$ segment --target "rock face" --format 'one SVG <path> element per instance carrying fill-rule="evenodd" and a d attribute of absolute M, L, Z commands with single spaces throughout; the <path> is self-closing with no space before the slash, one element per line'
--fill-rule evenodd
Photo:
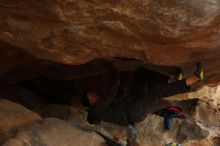
<path fill-rule="evenodd" d="M 171 2 L 168 0 L 161 0 L 157 1 L 151 0 L 145 0 L 141 1 L 137 0 L 113 0 L 103 1 L 99 0 L 79 1 L 61 1 L 57 0 L 53 1 L 49 0 L 33 1 L 35 0 L 25 1 L 0 0 L 0 39 L 3 44 L 9 44 L 25 50 L 34 56 L 41 59 L 56 61 L 67 64 L 82 64 L 96 58 L 103 58 L 108 59 L 114 57 L 123 57 L 141 59 L 148 63 L 159 65 L 172 66 L 180 66 L 191 68 L 196 62 L 201 61 L 204 63 L 206 74 L 209 79 L 209 83 L 215 83 L 220 80 L 219 75 L 219 71 L 215 69 L 220 67 L 219 51 L 220 43 L 220 0 L 186 0 Z"/>
<path fill-rule="evenodd" d="M 151 146 L 153 145 L 158 146 L 165 145 L 165 143 L 170 142 L 174 142 L 181 143 L 185 146 L 193 146 L 191 145 L 200 146 L 209 146 L 218 143 L 218 138 L 216 138 L 220 136 L 219 122 L 218 125 L 207 125 L 205 119 L 203 122 L 197 114 L 199 109 L 201 111 L 211 110 L 207 116 L 206 118 L 209 119 L 214 122 L 218 121 L 219 116 L 213 117 L 212 114 L 219 114 L 219 109 L 218 110 L 214 110 L 215 108 L 219 108 L 219 104 L 218 106 L 210 107 L 207 110 L 206 104 L 212 104 L 212 102 L 208 101 L 202 101 L 202 100 L 197 103 L 197 105 L 193 111 L 189 114 L 187 119 L 185 120 L 180 120 L 178 119 L 174 120 L 171 130 L 169 131 L 164 130 L 163 124 L 163 120 L 162 118 L 155 115 L 153 115 L 149 114 L 147 118 L 142 122 L 136 125 L 136 128 L 138 132 L 139 136 L 139 141 L 141 145 L 142 146 Z M 103 127 L 109 131 L 110 131 L 115 135 L 119 135 L 124 138 L 127 136 L 127 132 L 126 128 L 113 125 L 105 123 Z"/>
<path fill-rule="evenodd" d="M 139 59 L 149 68 L 154 67 L 157 72 L 163 72 L 163 67 L 167 70 L 178 66 L 183 68 L 187 74 L 193 73 L 196 62 L 202 62 L 206 78 L 204 84 L 215 85 L 220 81 L 220 36 L 220 0 L 183 0 L 179 1 L 161 0 L 82 0 L 78 1 L 70 0 L 30 0 L 26 1 L 0 0 L 0 95 L 8 95 L 8 99 L 17 97 L 21 98 L 13 101 L 26 104 L 41 116 L 19 105 L 0 99 L 0 144 L 10 137 L 14 137 L 5 142 L 5 146 L 24 145 L 56 145 L 76 143 L 81 143 L 87 137 L 91 137 L 83 145 L 98 145 L 104 141 L 94 134 L 84 133 L 73 126 L 77 123 L 85 123 L 85 113 L 68 106 L 52 105 L 44 105 L 34 97 L 33 100 L 25 100 L 32 94 L 16 86 L 19 81 L 41 76 L 45 76 L 51 79 L 60 80 L 73 80 L 90 76 L 108 73 L 111 67 L 108 62 L 118 57 L 122 60 Z M 169 132 L 163 130 L 162 118 L 150 114 L 145 121 L 136 126 L 140 135 L 140 144 L 145 145 L 164 145 L 166 141 L 174 141 L 189 145 L 220 145 L 219 122 L 219 105 L 210 101 L 199 101 L 192 113 L 189 120 L 175 122 L 173 129 Z M 127 134 L 125 127 L 118 127 L 114 125 L 102 124 L 106 129 L 125 138 Z M 132 65 L 130 61 L 127 67 L 131 69 Z M 80 86 L 80 81 L 74 81 Z M 39 102 L 33 108 L 34 102 Z M 77 134 L 82 133 L 81 139 Z M 42 123 L 35 123 L 42 120 Z M 76 133 L 69 132 L 76 131 Z"/>
<path fill-rule="evenodd" d="M 18 146 L 29 145 L 36 146 L 40 145 L 47 146 L 55 145 L 60 146 L 65 145 L 70 146 L 74 145 L 97 146 L 104 146 L 103 139 L 94 133 L 82 131 L 75 126 L 80 124 L 87 125 L 85 108 L 84 110 L 77 104 L 74 106 L 47 104 L 40 104 L 31 109 L 39 114 L 37 114 L 16 103 L 1 99 L 0 106 L 1 115 L 0 130 L 1 143 L 4 142 L 3 146 Z M 145 120 L 135 125 L 137 131 L 139 136 L 138 140 L 141 146 L 161 146 L 168 142 L 175 142 L 183 144 L 186 146 L 220 146 L 220 131 L 219 126 L 220 103 L 220 99 L 201 99 L 197 100 L 191 99 L 183 102 L 180 97 L 180 102 L 176 102 L 177 105 L 181 106 L 187 115 L 187 119 L 183 120 L 178 119 L 174 119 L 173 124 L 170 131 L 164 130 L 163 119 L 157 115 L 149 114 Z M 127 127 L 119 126 L 103 122 L 100 126 L 102 127 L 112 134 L 126 140 L 127 136 Z M 197 103 L 193 105 L 191 101 L 195 102 Z M 179 96 L 175 97 L 179 99 Z"/>
<path fill-rule="evenodd" d="M 220 111 L 220 106 L 215 104 L 218 104 L 213 102 L 215 101 L 211 101 L 209 102 L 200 102 L 196 109 L 195 113 L 195 117 L 197 121 L 202 123 L 206 126 L 210 128 L 215 127 L 220 127 L 220 114 L 219 109 Z"/>
<path fill-rule="evenodd" d="M 45 109 L 49 109 L 55 110 L 46 116 L 49 117 L 57 117 L 61 119 L 53 118 L 46 118 L 44 119 L 36 113 L 27 109 L 23 106 L 9 101 L 4 99 L 0 99 L 0 119 L 1 117 L 0 126 L 0 144 L 6 146 L 22 146 L 26 145 L 39 146 L 39 145 L 44 146 L 63 146 L 61 145 L 70 146 L 74 145 L 97 146 L 106 146 L 103 144 L 104 140 L 96 134 L 82 131 L 77 128 L 73 126 L 73 122 L 70 121 L 75 121 L 74 124 L 78 124 L 83 122 L 83 120 L 85 124 L 85 111 L 83 114 L 83 118 L 79 118 L 82 114 L 80 114 L 80 110 L 65 106 L 57 106 L 53 105 L 49 106 L 44 105 L 45 108 L 43 108 L 45 113 L 50 113 Z M 63 117 L 70 117 L 68 119 Z M 43 113 L 40 113 L 45 117 Z M 52 114 L 56 112 L 58 114 Z M 65 120 L 70 122 L 63 121 Z"/>
<path fill-rule="evenodd" d="M 102 138 L 97 135 L 96 134 L 82 131 L 75 127 L 69 124 L 64 121 L 54 118 L 48 118 L 43 121 L 43 123 L 39 124 L 34 124 L 30 126 L 20 130 L 16 135 L 15 137 L 7 141 L 3 146 L 22 146 L 26 145 L 37 146 L 39 145 L 44 146 L 71 146 L 75 145 L 92 146 L 101 146 L 104 141 Z"/>
<path fill-rule="evenodd" d="M 0 75 L 2 75 L 7 72 L 17 67 L 25 62 L 29 61 L 31 58 L 31 56 L 27 53 L 26 52 L 19 49 L 10 45 L 3 43 L 5 44 L 1 44 L 1 42 L 0 41 L 0 46 L 1 50 L 0 54 L 1 58 L 0 69 Z"/>
<path fill-rule="evenodd" d="M 2 99 L 0 99 L 0 119 L 1 117 L 0 124 L 0 144 L 1 144 L 9 137 L 13 136 L 13 135 L 16 131 L 18 128 L 26 126 L 35 122 L 38 122 L 42 120 L 42 118 L 37 114 L 18 104 Z"/>

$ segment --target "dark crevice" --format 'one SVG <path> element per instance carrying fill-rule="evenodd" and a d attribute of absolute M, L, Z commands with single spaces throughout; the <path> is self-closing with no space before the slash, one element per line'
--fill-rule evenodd
<path fill-rule="evenodd" d="M 72 104 L 76 97 L 78 99 L 85 91 L 89 89 L 97 91 L 102 97 L 106 92 L 109 87 L 109 80 L 111 76 L 112 65 L 112 61 L 105 60 L 101 59 L 97 59 L 92 61 L 85 64 L 79 65 L 67 65 L 50 61 L 42 61 L 42 60 L 31 62 L 26 65 L 17 68 L 4 75 L 0 80 L 0 93 L 7 97 L 12 97 L 16 98 L 16 101 L 21 100 L 21 103 L 27 104 L 25 105 L 29 107 L 33 105 L 33 100 L 27 99 L 28 102 L 23 101 L 31 94 L 33 94 L 34 101 L 50 104 Z M 127 58 L 116 58 L 119 70 L 121 71 L 122 80 L 123 84 L 126 84 L 131 90 L 135 70 L 139 67 L 145 67 L 151 70 L 145 77 L 155 82 L 160 81 L 160 74 L 162 74 L 168 78 L 175 75 L 177 67 L 163 66 L 157 66 L 150 64 L 145 64 L 140 60 L 131 59 Z M 14 87 L 11 91 L 15 94 L 10 93 L 10 87 Z"/>

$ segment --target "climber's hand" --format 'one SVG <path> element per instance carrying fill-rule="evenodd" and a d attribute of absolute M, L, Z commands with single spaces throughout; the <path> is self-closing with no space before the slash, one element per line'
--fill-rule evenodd
<path fill-rule="evenodd" d="M 140 146 L 140 144 L 135 140 L 129 139 L 128 137 L 127 142 L 127 146 Z"/>

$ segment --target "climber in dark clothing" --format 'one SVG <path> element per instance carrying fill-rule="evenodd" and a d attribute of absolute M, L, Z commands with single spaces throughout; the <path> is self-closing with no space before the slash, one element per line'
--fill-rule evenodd
<path fill-rule="evenodd" d="M 89 123 L 96 124 L 102 121 L 123 125 L 133 124 L 141 121 L 145 119 L 146 115 L 153 112 L 151 108 L 159 101 L 159 99 L 181 93 L 190 92 L 190 85 L 196 82 L 202 78 L 202 69 L 197 67 L 196 72 L 191 77 L 181 80 L 176 81 L 172 83 L 168 83 L 168 78 L 165 78 L 159 75 L 151 78 L 149 75 L 144 73 L 149 71 L 144 68 L 139 68 L 136 72 L 134 83 L 134 86 L 132 94 L 128 95 L 121 94 L 123 88 L 120 84 L 120 76 L 118 72 L 114 70 L 112 82 L 107 95 L 101 98 L 97 94 L 96 92 L 89 91 L 83 96 L 82 96 L 81 100 L 84 105 L 89 107 L 87 119 Z"/>

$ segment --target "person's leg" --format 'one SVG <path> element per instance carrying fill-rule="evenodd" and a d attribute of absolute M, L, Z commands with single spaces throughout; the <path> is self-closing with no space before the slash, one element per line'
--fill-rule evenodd
<path fill-rule="evenodd" d="M 167 97 L 181 93 L 189 92 L 190 90 L 190 86 L 187 85 L 185 80 L 180 80 L 182 81 L 178 81 L 171 83 L 164 84 L 166 83 L 160 84 L 154 84 L 153 89 L 152 87 L 151 94 L 152 94 L 158 97 L 157 98 L 157 99 L 165 97 Z"/>
<path fill-rule="evenodd" d="M 154 71 L 148 69 L 143 67 L 139 67 L 135 72 L 135 81 L 138 82 L 153 82 L 151 81 L 160 83 L 162 82 L 167 83 L 169 79 L 169 77 Z"/>
<path fill-rule="evenodd" d="M 152 92 L 155 92 L 156 92 L 157 98 L 161 98 L 170 96 L 181 93 L 189 92 L 190 90 L 190 86 L 198 81 L 203 81 L 204 79 L 203 71 L 201 62 L 196 64 L 196 69 L 194 73 L 194 74 L 187 78 L 183 80 L 182 80 L 167 84 L 162 83 L 158 84 L 154 84 L 154 86 L 153 90 L 157 90 Z M 154 95 L 153 93 L 151 94 Z"/>
<path fill-rule="evenodd" d="M 153 83 L 167 83 L 169 79 L 167 76 L 163 75 L 160 74 L 151 70 L 147 69 L 143 67 L 140 67 L 135 71 L 135 75 L 133 85 L 133 89 L 132 94 L 137 98 L 141 98 L 147 94 L 151 87 Z"/>
<path fill-rule="evenodd" d="M 156 94 L 158 99 L 161 98 L 170 96 L 175 95 L 181 93 L 185 93 L 190 91 L 190 85 L 191 85 L 196 82 L 199 81 L 199 78 L 194 75 L 190 76 L 190 77 L 183 80 L 172 82 L 174 83 L 162 83 L 158 84 L 158 83 L 153 84 L 154 86 L 152 87 L 154 87 L 151 92 L 152 94 Z"/>

